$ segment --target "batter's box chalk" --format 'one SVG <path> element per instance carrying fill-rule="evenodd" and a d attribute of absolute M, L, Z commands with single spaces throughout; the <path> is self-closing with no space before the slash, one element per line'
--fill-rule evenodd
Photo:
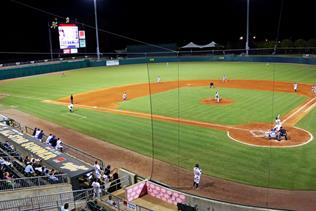
<path fill-rule="evenodd" d="M 265 131 L 261 130 L 250 130 L 250 133 L 255 137 L 265 137 Z"/>

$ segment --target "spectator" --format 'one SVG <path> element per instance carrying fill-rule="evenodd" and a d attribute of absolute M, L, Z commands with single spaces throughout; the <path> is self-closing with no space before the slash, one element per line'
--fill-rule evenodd
<path fill-rule="evenodd" d="M 104 174 L 108 176 L 110 176 L 111 170 L 111 166 L 109 165 L 108 164 L 104 171 Z"/>
<path fill-rule="evenodd" d="M 35 137 L 37 130 L 37 128 L 34 128 L 32 135 L 34 137 Z"/>
<path fill-rule="evenodd" d="M 51 142 L 51 146 L 55 148 L 57 144 L 57 142 L 60 138 L 55 139 L 57 138 L 53 138 Z"/>
<path fill-rule="evenodd" d="M 68 211 L 69 205 L 68 203 L 65 203 L 64 206 L 61 207 L 60 211 Z"/>
<path fill-rule="evenodd" d="M 24 171 L 26 174 L 26 176 L 33 176 L 35 172 L 33 168 L 33 167 L 30 162 L 29 162 L 25 168 Z"/>
<path fill-rule="evenodd" d="M 116 203 L 112 200 L 112 195 L 109 195 L 108 197 L 108 201 L 107 199 L 106 203 L 112 206 L 116 207 Z"/>
<path fill-rule="evenodd" d="M 45 144 L 46 143 L 48 145 L 50 145 L 50 141 L 52 140 L 54 136 L 51 134 L 47 137 Z"/>
<path fill-rule="evenodd" d="M 52 146 L 57 144 L 57 140 L 55 135 L 54 134 L 49 143 L 51 146 Z"/>
<path fill-rule="evenodd" d="M 110 188 L 108 190 L 109 193 L 111 193 L 117 190 L 121 189 L 121 185 L 120 180 L 118 174 L 119 173 L 114 173 L 113 176 L 112 181 L 110 185 Z"/>
<path fill-rule="evenodd" d="M 14 146 L 7 141 L 5 141 L 4 146 L 9 150 L 14 150 Z"/>
<path fill-rule="evenodd" d="M 41 129 L 39 128 L 38 127 L 35 134 L 35 138 L 38 139 L 39 134 L 41 133 Z"/>
<path fill-rule="evenodd" d="M 43 130 L 41 130 L 37 137 L 37 140 L 42 141 L 43 136 L 44 134 Z"/>
<path fill-rule="evenodd" d="M 59 138 L 56 143 L 56 147 L 55 148 L 56 150 L 60 150 L 62 153 L 63 149 L 63 144 L 61 140 Z"/>
<path fill-rule="evenodd" d="M 13 178 L 11 177 L 9 172 L 5 172 L 3 175 L 3 179 L 8 180 Z"/>
<path fill-rule="evenodd" d="M 23 162 L 24 162 L 25 166 L 26 165 L 30 162 L 29 156 L 26 156 Z"/>
<path fill-rule="evenodd" d="M 48 177 L 51 182 L 54 183 L 58 182 L 60 180 L 55 176 L 55 172 L 51 172 L 53 173 L 50 173 L 49 177 Z"/>
<path fill-rule="evenodd" d="M 12 163 L 9 162 L 5 160 L 1 157 L 0 158 L 0 165 L 11 166 L 12 166 Z"/>
<path fill-rule="evenodd" d="M 35 170 L 36 174 L 44 176 L 45 168 L 44 166 L 39 166 L 41 167 L 37 167 L 33 169 Z"/>

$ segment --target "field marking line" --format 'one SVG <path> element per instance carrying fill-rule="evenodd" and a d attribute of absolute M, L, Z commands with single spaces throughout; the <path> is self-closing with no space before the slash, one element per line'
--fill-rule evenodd
<path fill-rule="evenodd" d="M 241 128 L 227 125 L 223 125 L 219 124 L 206 122 L 191 120 L 179 118 L 169 117 L 168 116 L 156 115 L 157 114 L 152 115 L 148 113 L 137 112 L 133 111 L 115 109 L 104 107 L 98 107 L 78 104 L 74 106 L 78 107 L 90 109 L 94 109 L 104 111 L 132 116 L 137 117 L 149 119 L 149 118 L 153 117 L 153 119 L 168 122 L 178 122 L 183 123 L 188 125 L 199 126 L 203 126 L 207 128 L 212 128 L 224 130 L 230 129 L 246 131 L 250 131 L 249 129 Z M 55 101 L 50 100 L 46 100 L 43 102 L 50 103 L 61 105 L 67 105 L 66 103 Z"/>
<path fill-rule="evenodd" d="M 308 112 L 313 109 L 316 105 L 316 102 L 309 107 L 310 108 L 305 109 L 304 113 L 307 112 Z"/>
<path fill-rule="evenodd" d="M 64 113 L 61 115 L 72 115 L 77 116 L 81 118 L 88 118 L 86 116 L 79 114 L 67 112 L 68 113 Z"/>
<path fill-rule="evenodd" d="M 31 97 L 19 95 L 15 95 L 7 94 L 4 96 L 13 97 L 25 99 L 38 100 L 44 100 L 44 98 Z"/>
<path fill-rule="evenodd" d="M 265 137 L 265 135 L 266 131 L 260 130 L 250 130 L 249 132 L 255 137 Z M 257 132 L 259 133 L 256 133 Z"/>
<path fill-rule="evenodd" d="M 294 116 L 302 110 L 312 102 L 316 99 L 316 97 L 315 97 L 311 99 L 304 104 L 300 107 L 294 112 L 287 117 L 287 118 L 282 121 L 282 125 L 283 124 L 288 120 Z"/>

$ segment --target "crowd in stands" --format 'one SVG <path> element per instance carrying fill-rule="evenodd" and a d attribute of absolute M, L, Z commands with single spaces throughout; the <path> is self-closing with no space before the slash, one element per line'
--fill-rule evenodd
<path fill-rule="evenodd" d="M 49 181 L 52 183 L 55 183 L 59 181 L 59 180 L 56 176 L 57 174 L 61 174 L 63 172 L 59 172 L 54 169 L 50 169 L 45 166 L 42 164 L 42 160 L 33 158 L 31 158 L 28 156 L 26 156 L 23 161 L 23 162 L 25 166 L 24 170 L 24 174 L 26 177 L 43 176 L 47 176 Z"/>
<path fill-rule="evenodd" d="M 93 188 L 94 197 L 99 198 L 102 194 L 102 192 L 109 193 L 111 193 L 117 190 L 121 189 L 121 182 L 119 178 L 118 174 L 115 170 L 111 170 L 111 166 L 107 164 L 106 168 L 102 169 L 99 164 L 96 160 L 94 166 L 94 171 L 89 173 L 85 175 L 85 177 L 80 179 L 80 181 L 83 185 L 83 188 Z"/>
<path fill-rule="evenodd" d="M 11 179 L 23 177 L 35 177 L 44 176 L 45 180 L 50 183 L 57 183 L 61 178 L 55 175 L 61 174 L 62 172 L 48 167 L 44 165 L 42 160 L 30 156 L 32 155 L 23 156 L 16 151 L 13 145 L 9 141 L 4 142 L 0 142 L 0 180 L 10 182 L 15 181 Z M 100 198 L 102 195 L 111 193 L 117 190 L 121 189 L 121 182 L 116 169 L 112 170 L 110 165 L 108 165 L 103 169 L 96 160 L 93 166 L 94 170 L 91 172 L 84 175 L 79 181 L 82 185 L 81 188 L 92 188 L 93 190 L 94 198 Z M 64 148 L 62 140 L 53 134 L 45 135 L 43 130 L 39 128 L 35 128 L 31 134 L 36 140 L 46 144 L 62 152 Z M 116 208 L 118 202 L 112 199 L 110 194 L 106 203 Z M 0 183 L 0 189 L 1 187 L 1 181 Z"/>
<path fill-rule="evenodd" d="M 4 142 L 0 142 L 0 180 L 9 180 L 21 177 L 25 177 L 46 176 L 49 183 L 59 183 L 60 178 L 56 177 L 57 174 L 63 173 L 55 170 L 56 169 L 51 169 L 42 164 L 42 160 L 34 158 L 27 156 L 23 158 L 14 148 L 8 141 Z"/>
<path fill-rule="evenodd" d="M 45 142 L 47 145 L 51 146 L 57 150 L 61 151 L 62 152 L 64 148 L 63 145 L 63 143 L 61 139 L 56 137 L 55 135 L 51 134 L 44 140 L 43 139 L 45 135 L 43 131 L 39 128 L 35 128 L 33 131 L 32 136 L 37 140 L 41 142 Z"/>

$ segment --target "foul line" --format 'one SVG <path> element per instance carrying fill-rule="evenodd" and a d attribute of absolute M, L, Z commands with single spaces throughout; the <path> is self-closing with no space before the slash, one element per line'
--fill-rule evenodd
<path fill-rule="evenodd" d="M 313 104 L 308 108 L 303 112 L 308 112 L 313 109 L 316 105 L 316 102 Z"/>
<path fill-rule="evenodd" d="M 282 121 L 283 124 L 288 120 L 294 116 L 302 110 L 312 102 L 316 99 L 316 97 L 313 98 L 300 107 L 296 111 L 291 114 L 286 118 Z"/>

